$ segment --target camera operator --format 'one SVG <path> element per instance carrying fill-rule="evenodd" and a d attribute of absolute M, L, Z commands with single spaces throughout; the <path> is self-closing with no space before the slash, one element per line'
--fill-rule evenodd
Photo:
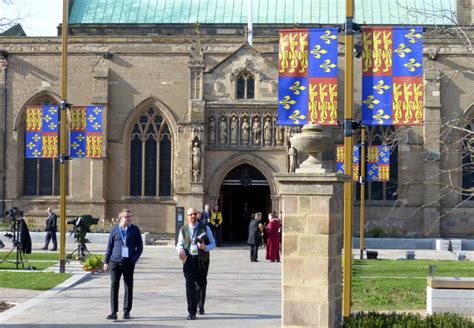
<path fill-rule="evenodd" d="M 57 240 L 56 236 L 57 228 L 57 215 L 53 212 L 52 208 L 48 208 L 47 210 L 48 216 L 46 220 L 46 227 L 45 229 L 46 233 L 45 244 L 42 250 L 47 250 L 49 245 L 49 242 L 52 241 L 52 246 L 51 251 L 56 251 L 57 249 Z"/>
<path fill-rule="evenodd" d="M 6 213 L 11 220 L 11 233 L 6 233 L 5 236 L 12 239 L 14 246 L 19 248 L 20 252 L 27 254 L 30 254 L 32 250 L 32 245 L 31 238 L 28 227 L 23 217 L 23 211 L 22 211 L 15 207 L 13 207 Z"/>
<path fill-rule="evenodd" d="M 198 221 L 198 216 L 199 212 L 194 208 L 189 208 L 187 212 L 188 223 L 181 228 L 176 248 L 179 254 L 179 259 L 183 261 L 183 271 L 186 283 L 187 308 L 189 314 L 187 317 L 188 320 L 195 320 L 198 307 L 199 307 L 199 314 L 203 315 L 205 313 L 204 308 L 206 293 L 207 281 L 207 277 L 210 261 L 209 251 L 215 248 L 215 242 L 212 232 L 208 226 Z"/>

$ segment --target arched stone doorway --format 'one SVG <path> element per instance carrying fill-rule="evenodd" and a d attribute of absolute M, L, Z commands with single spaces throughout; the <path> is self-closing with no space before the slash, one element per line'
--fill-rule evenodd
<path fill-rule="evenodd" d="M 259 170 L 252 166 L 247 164 L 241 164 L 227 174 L 222 183 L 220 190 L 219 201 L 223 215 L 225 219 L 223 223 L 223 242 L 245 242 L 247 238 L 248 227 L 252 214 L 256 212 L 262 212 L 265 219 L 267 213 L 271 212 L 272 208 L 269 185 L 265 177 Z"/>
<path fill-rule="evenodd" d="M 207 200 L 211 206 L 215 204 L 219 205 L 223 211 L 224 218 L 223 229 L 223 242 L 246 242 L 249 216 L 253 210 L 263 212 L 264 216 L 271 211 L 279 211 L 278 197 L 278 193 L 273 176 L 275 172 L 274 168 L 264 159 L 254 154 L 243 153 L 230 158 L 217 167 L 207 184 Z M 245 203 L 247 203 L 247 215 L 243 220 Z"/>

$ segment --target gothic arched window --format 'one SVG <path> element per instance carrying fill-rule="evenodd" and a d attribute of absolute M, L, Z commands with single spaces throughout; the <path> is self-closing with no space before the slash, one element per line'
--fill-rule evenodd
<path fill-rule="evenodd" d="M 365 194 L 365 200 L 396 200 L 398 197 L 398 142 L 393 142 L 391 136 L 394 132 L 394 128 L 391 126 L 372 126 L 368 128 L 367 135 L 367 146 L 376 145 L 389 144 L 391 148 L 390 159 L 390 174 L 389 181 L 375 181 L 366 183 Z M 356 187 L 356 198 L 360 200 L 360 188 Z M 358 143 L 360 143 L 359 139 Z"/>
<path fill-rule="evenodd" d="M 474 122 L 472 122 L 464 129 L 467 131 L 463 139 L 462 166 L 462 190 L 463 188 L 462 197 L 463 200 L 474 200 L 474 191 L 473 193 L 474 185 L 474 135 L 473 131 L 474 127 Z"/>
<path fill-rule="evenodd" d="M 168 124 L 158 110 L 152 107 L 140 115 L 137 121 L 133 126 L 130 141 L 130 196 L 171 196 L 171 171 L 172 149 L 171 135 Z"/>
<path fill-rule="evenodd" d="M 23 195 L 28 196 L 54 196 L 59 195 L 59 162 L 57 158 L 24 158 L 23 163 Z M 57 104 L 50 96 L 43 96 L 34 101 L 29 105 L 46 105 Z M 26 114 L 25 117 L 25 127 L 24 131 L 25 135 L 24 139 L 26 142 Z M 23 154 L 25 154 L 25 148 L 23 148 Z"/>
<path fill-rule="evenodd" d="M 247 72 L 243 72 L 238 75 L 237 80 L 237 91 L 236 98 L 239 99 L 253 99 L 255 95 L 255 79 L 253 75 Z"/>

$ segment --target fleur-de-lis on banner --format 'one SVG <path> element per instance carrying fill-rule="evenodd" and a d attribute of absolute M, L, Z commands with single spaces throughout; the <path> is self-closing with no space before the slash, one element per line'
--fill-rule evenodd
<path fill-rule="evenodd" d="M 29 142 L 26 146 L 27 148 L 31 150 L 31 149 L 35 148 L 36 144 L 32 142 Z"/>
<path fill-rule="evenodd" d="M 36 142 L 37 142 L 42 138 L 38 135 L 40 134 L 36 134 L 31 138 Z"/>
<path fill-rule="evenodd" d="M 80 157 L 84 157 L 85 153 L 82 149 L 79 149 L 76 153 L 77 156 Z"/>
<path fill-rule="evenodd" d="M 414 72 L 416 69 L 416 68 L 421 66 L 421 63 L 416 63 L 414 58 L 412 58 L 407 62 L 409 63 L 404 64 L 405 68 L 406 66 L 410 72 Z"/>
<path fill-rule="evenodd" d="M 36 148 L 32 153 L 33 156 L 36 157 L 40 157 L 41 156 L 41 152 L 39 152 Z"/>
<path fill-rule="evenodd" d="M 328 52 L 324 49 L 321 49 L 321 45 L 315 45 L 315 46 L 311 51 L 310 53 L 313 54 L 316 59 L 322 58 L 320 57 Z"/>
<path fill-rule="evenodd" d="M 290 109 L 290 106 L 296 104 L 296 101 L 291 99 L 290 96 L 285 96 L 279 103 L 283 105 L 284 109 Z"/>
<path fill-rule="evenodd" d="M 95 116 L 91 114 L 91 116 L 90 114 L 88 118 L 86 119 L 90 120 L 88 121 L 92 123 L 95 119 L 96 121 L 96 117 Z"/>
<path fill-rule="evenodd" d="M 369 95 L 367 99 L 363 101 L 363 104 L 366 104 L 369 109 L 373 109 L 375 106 L 373 105 L 376 105 L 380 103 L 381 102 L 372 95 Z"/>
<path fill-rule="evenodd" d="M 335 68 L 337 65 L 333 63 L 332 64 L 330 59 L 327 59 L 319 66 L 327 73 L 331 71 L 331 69 Z"/>
<path fill-rule="evenodd" d="M 51 116 L 47 115 L 46 114 L 43 118 L 43 119 L 45 122 L 49 122 L 52 118 Z"/>
<path fill-rule="evenodd" d="M 380 80 L 373 88 L 375 89 L 377 93 L 382 94 L 384 93 L 384 90 L 389 90 L 391 86 L 384 84 L 384 80 Z"/>
<path fill-rule="evenodd" d="M 52 131 L 54 129 L 58 126 L 53 122 L 51 122 L 48 126 Z"/>
<path fill-rule="evenodd" d="M 102 109 L 98 108 L 100 107 L 95 107 L 93 111 L 95 113 L 93 114 L 99 115 L 97 114 L 101 113 Z"/>
<path fill-rule="evenodd" d="M 301 90 L 302 91 L 306 89 L 306 88 L 303 84 L 302 86 L 300 81 L 295 81 L 295 82 L 291 87 L 290 85 L 289 89 L 292 90 L 295 95 L 299 95 Z M 284 98 L 288 97 L 290 96 L 287 96 Z M 287 107 L 286 109 L 288 109 Z"/>
<path fill-rule="evenodd" d="M 416 39 L 421 39 L 422 37 L 423 36 L 419 33 L 416 33 L 415 29 L 411 29 L 410 28 L 409 33 L 405 34 L 405 36 L 409 41 L 411 43 L 415 43 L 416 41 Z"/>
<path fill-rule="evenodd" d="M 75 149 L 79 147 L 80 146 L 77 142 L 73 142 L 71 145 L 71 148 Z"/>
<path fill-rule="evenodd" d="M 333 34 L 332 35 L 330 30 L 326 30 L 324 33 L 320 38 L 323 39 L 324 43 L 329 44 L 331 44 L 331 39 L 334 40 L 338 39 L 337 38 L 337 35 Z"/>
<path fill-rule="evenodd" d="M 96 122 L 91 126 L 96 130 L 97 130 L 102 126 L 97 122 Z"/>
<path fill-rule="evenodd" d="M 85 139 L 85 136 L 82 134 L 80 134 L 76 136 L 76 140 L 81 141 Z"/>
<path fill-rule="evenodd" d="M 383 124 L 383 121 L 384 119 L 387 120 L 391 117 L 387 114 L 384 115 L 384 113 L 383 109 L 381 109 L 372 117 L 375 119 L 376 119 L 378 124 Z"/>
<path fill-rule="evenodd" d="M 406 47 L 404 43 L 402 43 L 393 51 L 396 52 L 399 56 L 400 58 L 404 58 L 405 56 L 405 54 L 412 52 L 412 49 L 407 47 Z"/>
<path fill-rule="evenodd" d="M 300 114 L 300 112 L 299 110 L 295 110 L 291 116 L 288 117 L 293 120 L 293 123 L 298 124 L 300 123 L 299 120 L 304 120 L 306 118 L 305 115 Z"/>

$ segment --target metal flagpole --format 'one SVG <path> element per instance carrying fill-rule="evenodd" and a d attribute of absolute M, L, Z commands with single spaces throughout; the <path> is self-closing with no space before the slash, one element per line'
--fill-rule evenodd
<path fill-rule="evenodd" d="M 60 253 L 60 273 L 65 273 L 65 250 L 66 228 L 66 183 L 67 163 L 66 159 L 67 147 L 66 141 L 67 135 L 66 119 L 67 101 L 67 69 L 68 23 L 68 0 L 63 0 L 63 12 L 62 35 L 62 54 L 61 77 L 61 97 L 60 122 L 60 152 L 59 156 L 60 166 Z"/>
<path fill-rule="evenodd" d="M 366 167 L 366 141 L 365 128 L 363 127 L 360 129 L 361 133 L 361 140 L 360 163 L 360 196 L 360 240 L 359 244 L 360 252 L 360 259 L 363 259 L 363 251 L 365 247 L 364 224 L 365 226 L 365 189 L 366 177 L 365 173 Z"/>
<path fill-rule="evenodd" d="M 346 0 L 345 42 L 345 65 L 344 88 L 344 153 L 345 173 L 351 177 L 349 180 L 344 182 L 344 248 L 343 283 L 343 317 L 346 318 L 350 316 L 351 310 L 351 296 L 352 274 L 352 227 L 353 215 L 352 211 L 353 203 L 352 159 L 353 141 L 353 53 L 353 46 L 354 42 L 353 37 L 354 30 L 353 15 L 353 0 Z"/>
<path fill-rule="evenodd" d="M 253 44 L 253 24 L 252 9 L 253 11 L 252 4 L 252 0 L 248 0 L 248 28 L 247 26 L 248 34 L 248 44 L 252 46 Z"/>

